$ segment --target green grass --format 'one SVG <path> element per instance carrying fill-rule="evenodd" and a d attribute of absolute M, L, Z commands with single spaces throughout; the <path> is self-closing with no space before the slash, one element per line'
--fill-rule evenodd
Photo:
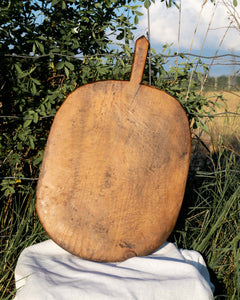
<path fill-rule="evenodd" d="M 203 162 L 198 170 L 191 170 L 189 176 L 183 207 L 177 224 L 171 238 L 180 247 L 197 250 L 202 254 L 206 262 L 210 272 L 212 281 L 216 288 L 215 295 L 215 299 L 240 299 L 240 184 L 240 157 L 233 152 L 222 148 L 219 153 L 202 158 Z"/>
<path fill-rule="evenodd" d="M 192 166 L 190 170 L 183 207 L 181 212 L 175 229 L 170 238 L 170 241 L 175 241 L 179 247 L 187 249 L 193 249 L 200 252 L 203 256 L 206 262 L 211 275 L 211 279 L 216 288 L 215 299 L 240 299 L 240 188 L 239 184 L 240 172 L 240 157 L 232 151 L 228 151 L 223 146 L 219 152 L 209 156 L 202 156 L 201 167 Z M 22 250 L 31 245 L 44 240 L 47 238 L 39 222 L 35 212 L 35 185 L 28 185 L 26 190 L 20 191 L 1 198 L 1 224 L 0 245 L 1 249 L 0 270 L 0 294 L 1 299 L 11 299 L 15 293 L 14 276 L 14 271 L 18 257 Z M 198 153 L 193 155 L 193 160 L 198 157 L 202 150 L 198 148 Z"/>
<path fill-rule="evenodd" d="M 0 217 L 1 221 L 0 240 L 0 252 L 1 256 L 0 263 L 0 299 L 11 299 L 15 292 L 14 271 L 17 260 L 22 250 L 29 246 L 46 239 L 47 237 L 38 220 L 35 211 L 35 198 L 32 194 L 34 190 L 33 186 L 29 185 L 24 193 L 20 192 L 12 195 L 10 194 L 7 199 L 1 196 L 1 208 Z"/>

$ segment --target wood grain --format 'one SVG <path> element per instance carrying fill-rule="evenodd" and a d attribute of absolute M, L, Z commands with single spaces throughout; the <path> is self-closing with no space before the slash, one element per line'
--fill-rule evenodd
<path fill-rule="evenodd" d="M 142 76 L 148 48 L 148 43 L 143 36 L 136 43 L 134 59 L 130 81 L 106 81 L 88 84 L 77 89 L 68 96 L 56 115 L 49 135 L 38 182 L 36 207 L 40 221 L 51 238 L 62 247 L 73 254 L 89 260 L 100 261 L 121 261 L 134 256 L 147 255 L 157 249 L 169 236 L 175 225 L 183 199 L 190 158 L 190 135 L 188 122 L 185 112 L 177 101 L 166 93 L 155 88 L 141 84 Z"/>

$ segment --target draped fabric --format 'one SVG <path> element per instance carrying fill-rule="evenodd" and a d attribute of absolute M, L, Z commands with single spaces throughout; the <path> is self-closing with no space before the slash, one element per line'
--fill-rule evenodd
<path fill-rule="evenodd" d="M 201 300 L 213 298 L 213 286 L 210 281 L 209 274 L 202 256 L 197 251 L 178 249 L 174 243 L 166 242 L 155 252 L 145 257 L 134 257 L 122 262 L 106 263 L 102 263 L 84 260 L 69 253 L 61 248 L 51 240 L 46 241 L 29 247 L 22 252 L 18 260 L 15 272 L 15 278 L 17 291 L 15 300 L 66 299 L 103 299 L 135 299 L 140 300 L 157 299 L 170 300 L 175 299 L 182 300 Z"/>

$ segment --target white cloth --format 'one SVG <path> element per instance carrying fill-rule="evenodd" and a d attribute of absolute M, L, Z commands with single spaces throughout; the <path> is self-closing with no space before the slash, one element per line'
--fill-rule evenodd
<path fill-rule="evenodd" d="M 137 257 L 131 258 L 123 262 L 111 263 L 101 263 L 84 260 L 72 255 L 61 248 L 51 240 L 34 245 L 25 249 L 19 257 L 15 271 L 15 277 L 17 292 L 15 300 L 46 300 L 55 299 L 59 300 L 64 299 L 86 299 L 90 300 L 119 299 L 123 300 L 127 299 L 148 300 L 154 299 L 173 300 L 198 300 L 213 299 L 212 291 L 213 287 L 210 282 L 209 275 L 204 261 L 201 255 L 195 251 L 178 249 L 175 244 L 166 242 L 162 247 L 154 253 L 145 257 Z"/>

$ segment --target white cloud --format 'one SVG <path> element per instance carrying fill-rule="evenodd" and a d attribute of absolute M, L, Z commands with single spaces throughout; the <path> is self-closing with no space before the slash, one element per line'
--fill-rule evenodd
<path fill-rule="evenodd" d="M 213 12 L 215 12 L 211 25 L 211 29 L 208 33 L 204 48 L 212 48 L 217 49 L 220 42 L 229 23 L 229 19 L 226 8 L 222 4 L 218 4 L 216 7 L 208 0 L 203 9 L 200 18 L 192 49 L 200 50 L 212 16 Z M 164 2 L 156 1 L 156 3 L 151 5 L 150 10 L 150 22 L 151 41 L 154 48 L 156 48 L 156 45 L 168 43 L 174 43 L 173 47 L 177 48 L 179 11 L 176 7 L 169 8 L 167 9 Z M 189 49 L 196 27 L 203 0 L 182 0 L 181 28 L 180 41 L 180 47 L 183 49 Z M 220 49 L 225 50 L 234 50 L 239 51 L 240 47 L 240 32 L 235 29 L 229 29 Z M 144 15 L 140 21 L 139 31 L 142 33 L 147 31 L 147 10 L 143 8 L 142 11 Z"/>

